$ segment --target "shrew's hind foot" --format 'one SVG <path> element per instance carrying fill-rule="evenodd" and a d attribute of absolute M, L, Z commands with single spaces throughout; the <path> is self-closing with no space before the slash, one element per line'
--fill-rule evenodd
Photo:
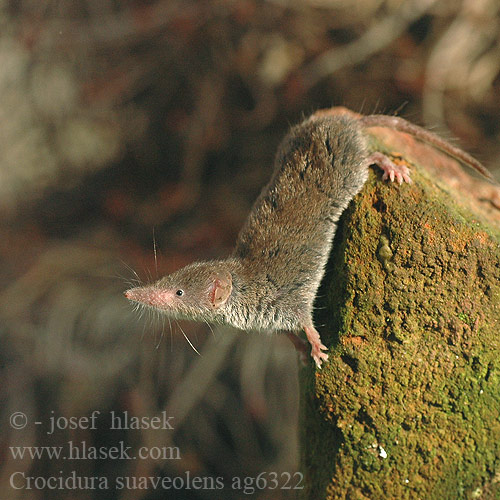
<path fill-rule="evenodd" d="M 373 152 L 368 159 L 370 165 L 373 164 L 377 165 L 384 173 L 382 179 L 385 180 L 390 179 L 391 183 L 396 179 L 400 185 L 404 182 L 411 183 L 410 170 L 404 165 L 394 163 L 391 159 L 381 152 Z"/>
<path fill-rule="evenodd" d="M 302 365 L 306 365 L 307 363 L 309 351 L 309 344 L 295 333 L 291 332 L 287 332 L 287 336 L 293 344 L 299 356 L 300 361 Z"/>
<path fill-rule="evenodd" d="M 326 346 L 322 344 L 319 334 L 312 324 L 311 326 L 304 326 L 303 328 L 306 334 L 308 340 L 311 345 L 311 356 L 316 364 L 318 368 L 321 368 L 322 362 L 328 360 L 328 355 L 324 351 L 328 350 Z"/>

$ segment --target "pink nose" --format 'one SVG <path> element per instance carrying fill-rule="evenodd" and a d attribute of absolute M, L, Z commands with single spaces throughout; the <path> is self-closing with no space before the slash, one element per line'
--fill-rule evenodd
<path fill-rule="evenodd" d="M 148 302 L 147 300 L 151 293 L 150 294 L 151 291 L 144 287 L 139 287 L 137 288 L 133 288 L 128 290 L 124 292 L 124 295 L 127 299 L 138 302 Z"/>
<path fill-rule="evenodd" d="M 142 289 L 140 288 L 134 288 L 125 291 L 124 294 L 125 297 L 130 300 L 139 301 L 142 294 L 140 293 Z"/>
<path fill-rule="evenodd" d="M 172 293 L 167 291 L 161 290 L 156 289 L 151 287 L 139 287 L 130 289 L 124 292 L 124 296 L 129 300 L 157 307 L 167 306 L 170 302 L 172 298 Z"/>

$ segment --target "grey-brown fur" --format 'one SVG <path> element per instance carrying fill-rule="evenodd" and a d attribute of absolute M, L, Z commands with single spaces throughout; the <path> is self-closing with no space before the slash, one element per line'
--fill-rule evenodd
<path fill-rule="evenodd" d="M 377 163 L 385 172 L 384 178 L 410 181 L 408 168 L 395 165 L 381 153 L 368 153 L 363 127 L 384 126 L 404 131 L 441 149 L 486 175 L 487 171 L 478 162 L 433 134 L 399 118 L 376 115 L 359 118 L 347 114 L 339 115 L 328 110 L 319 112 L 290 130 L 278 150 L 271 179 L 255 203 L 239 235 L 233 255 L 225 260 L 190 264 L 150 285 L 129 290 L 124 294 L 131 300 L 157 309 L 171 317 L 230 324 L 241 329 L 305 331 L 312 349 L 311 354 L 318 367 L 327 358 L 326 349 L 313 325 L 312 312 L 313 304 L 326 264 L 339 217 L 367 180 L 369 163 Z"/>
<path fill-rule="evenodd" d="M 355 120 L 345 117 L 323 117 L 308 120 L 292 128 L 283 141 L 276 156 L 273 175 L 268 185 L 264 187 L 239 235 L 233 255 L 242 264 L 234 288 L 234 295 L 228 303 L 228 321 L 239 328 L 299 331 L 305 324 L 312 324 L 312 307 L 327 261 L 338 219 L 350 201 L 360 190 L 367 179 L 368 171 L 366 141 Z"/>

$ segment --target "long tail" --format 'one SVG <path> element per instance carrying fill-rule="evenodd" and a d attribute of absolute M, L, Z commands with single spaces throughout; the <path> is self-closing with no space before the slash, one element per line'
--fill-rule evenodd
<path fill-rule="evenodd" d="M 364 127 L 381 127 L 393 129 L 409 134 L 421 141 L 436 147 L 462 163 L 474 169 L 488 179 L 496 184 L 497 182 L 487 168 L 474 158 L 464 151 L 459 148 L 454 146 L 442 138 L 431 132 L 421 127 L 411 123 L 399 117 L 383 115 L 368 115 L 360 118 L 359 120 Z"/>

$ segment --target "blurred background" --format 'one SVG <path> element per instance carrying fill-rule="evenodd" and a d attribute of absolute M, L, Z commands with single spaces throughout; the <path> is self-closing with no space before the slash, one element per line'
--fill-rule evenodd
<path fill-rule="evenodd" d="M 274 152 L 288 127 L 317 109 L 340 104 L 364 113 L 396 113 L 452 139 L 498 174 L 500 166 L 500 4 L 495 0 L 238 0 L 0 0 L 0 483 L 10 499 L 178 499 L 295 498 L 297 491 L 283 489 L 246 491 L 231 488 L 231 478 L 255 478 L 260 472 L 295 473 L 299 466 L 297 417 L 299 409 L 296 354 L 287 339 L 183 322 L 169 324 L 161 318 L 136 314 L 121 293 L 139 281 L 150 281 L 195 260 L 227 256 L 254 199 L 270 176 Z M 123 489 L 81 487 L 76 490 L 24 487 L 23 478 L 106 477 L 112 485 L 117 477 L 186 477 L 187 470 L 194 477 L 224 477 L 225 490 L 186 488 L 167 491 L 133 482 Z M 107 458 L 71 460 L 34 456 L 14 457 L 10 447 L 67 446 L 69 441 L 107 448 L 123 443 L 135 450 L 142 446 L 178 448 L 179 459 L 114 460 Z M 110 431 L 111 412 L 133 416 L 171 415 L 173 430 L 127 429 Z M 71 419 L 87 417 L 98 410 L 97 429 L 50 429 L 51 416 L 62 426 Z M 26 414 L 27 426 L 15 429 L 10 418 L 15 411 Z"/>

